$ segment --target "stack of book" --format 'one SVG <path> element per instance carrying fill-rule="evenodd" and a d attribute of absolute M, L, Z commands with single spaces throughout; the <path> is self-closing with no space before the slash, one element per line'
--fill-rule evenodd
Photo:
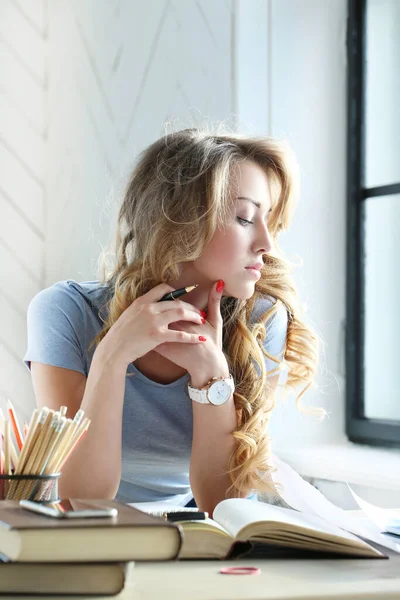
<path fill-rule="evenodd" d="M 129 572 L 136 560 L 172 560 L 178 556 L 182 542 L 182 528 L 113 500 L 91 500 L 99 508 L 117 508 L 116 517 L 56 518 L 28 510 L 20 505 L 20 501 L 47 501 L 58 498 L 57 487 L 49 488 L 49 476 L 56 484 L 65 464 L 88 429 L 91 420 L 84 417 L 84 410 L 79 410 L 73 419 L 67 417 L 67 406 L 62 406 L 58 412 L 46 407 L 34 410 L 30 422 L 20 427 L 12 402 L 7 400 L 7 419 L 0 408 L 0 594 L 24 594 L 115 595 L 123 589 Z"/>
<path fill-rule="evenodd" d="M 119 512 L 115 518 L 91 518 L 57 519 L 35 513 L 25 509 L 15 500 L 2 500 L 0 504 L 0 566 L 0 594 L 24 594 L 115 595 L 123 589 L 128 575 L 135 561 L 150 560 L 172 560 L 178 557 L 182 543 L 182 530 L 180 526 L 115 501 L 107 500 L 95 500 L 96 506 L 116 508 Z"/>

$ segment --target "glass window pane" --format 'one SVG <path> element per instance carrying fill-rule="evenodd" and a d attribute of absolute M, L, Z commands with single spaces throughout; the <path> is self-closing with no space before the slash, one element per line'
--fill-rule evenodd
<path fill-rule="evenodd" d="M 365 335 L 364 352 L 365 418 L 388 419 L 400 421 L 400 269 L 399 265 L 400 251 L 400 194 L 367 200 L 364 204 L 365 210 Z"/>
<path fill-rule="evenodd" d="M 400 182 L 400 23 L 400 0 L 368 0 L 367 5 L 366 30 L 366 84 L 365 91 L 366 111 L 365 115 L 366 123 L 366 149 L 365 176 L 364 187 L 372 187 Z"/>

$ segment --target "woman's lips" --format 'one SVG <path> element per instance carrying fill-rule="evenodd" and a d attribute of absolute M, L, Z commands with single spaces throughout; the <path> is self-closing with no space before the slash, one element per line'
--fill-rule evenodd
<path fill-rule="evenodd" d="M 257 278 L 258 280 L 261 276 L 261 274 L 259 270 L 254 268 L 248 267 L 246 267 L 245 270 L 253 276 Z"/>

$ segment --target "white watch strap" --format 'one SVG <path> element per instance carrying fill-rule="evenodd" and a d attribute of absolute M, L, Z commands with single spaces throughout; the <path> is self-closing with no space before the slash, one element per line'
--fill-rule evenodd
<path fill-rule="evenodd" d="M 209 390 L 203 390 L 195 388 L 194 388 L 189 385 L 188 387 L 189 395 L 192 400 L 202 404 L 209 404 L 209 401 L 207 397 L 207 391 Z"/>
<path fill-rule="evenodd" d="M 202 404 L 211 404 L 208 398 L 207 393 L 210 388 L 212 384 L 206 389 L 200 389 L 192 387 L 189 382 L 188 387 L 188 395 L 192 400 Z M 229 378 L 224 378 L 223 380 L 230 388 L 233 394 L 235 387 L 232 376 L 231 374 Z"/>

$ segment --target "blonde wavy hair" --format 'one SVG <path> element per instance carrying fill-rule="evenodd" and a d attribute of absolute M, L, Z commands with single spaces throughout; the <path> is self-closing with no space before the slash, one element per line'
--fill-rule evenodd
<path fill-rule="evenodd" d="M 297 194 L 298 172 L 296 161 L 288 143 L 267 137 L 248 137 L 235 133 L 216 134 L 201 128 L 189 128 L 164 135 L 142 152 L 128 181 L 118 216 L 113 264 L 107 266 L 106 253 L 100 256 L 100 280 L 111 288 L 103 328 L 93 342 L 98 345 L 114 323 L 134 300 L 160 283 L 176 280 L 180 274 L 179 264 L 197 260 L 212 238 L 217 228 L 227 222 L 231 205 L 231 191 L 235 181 L 234 166 L 248 158 L 262 168 L 268 177 L 271 191 L 272 209 L 269 219 L 269 228 L 274 248 L 273 253 L 263 255 L 264 266 L 252 297 L 248 301 L 224 296 L 220 304 L 223 321 L 223 350 L 235 382 L 234 400 L 237 414 L 237 429 L 233 434 L 237 441 L 229 463 L 228 471 L 232 483 L 226 495 L 278 492 L 271 478 L 273 468 L 269 463 L 271 452 L 267 428 L 275 402 L 275 387 L 266 376 L 280 373 L 280 360 L 265 351 L 266 328 L 281 302 L 288 312 L 288 328 L 283 360 L 288 370 L 286 389 L 302 388 L 296 399 L 296 407 L 303 412 L 322 414 L 322 410 L 302 407 L 299 400 L 314 381 L 318 361 L 319 337 L 301 319 L 301 309 L 291 274 L 292 266 L 284 257 L 278 245 L 279 232 L 289 229 Z M 252 324 L 250 318 L 258 301 L 266 297 L 272 298 L 274 304 Z M 278 365 L 270 373 L 266 372 L 264 355 Z"/>

